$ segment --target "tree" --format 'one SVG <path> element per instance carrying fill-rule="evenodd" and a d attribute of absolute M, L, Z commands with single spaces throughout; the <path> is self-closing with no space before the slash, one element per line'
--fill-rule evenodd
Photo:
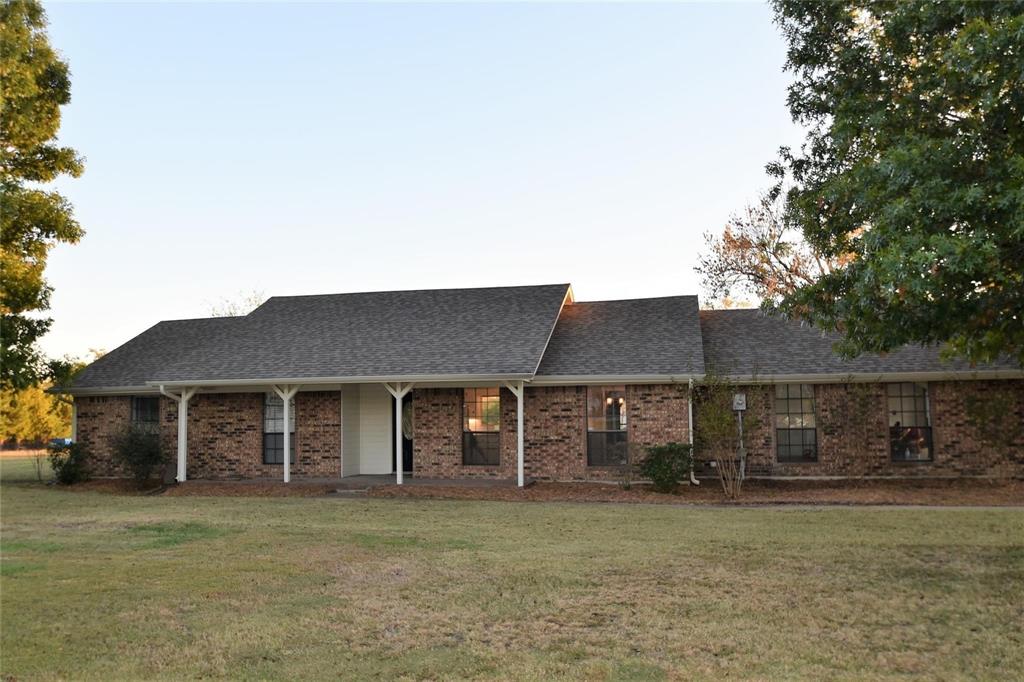
<path fill-rule="evenodd" d="M 720 235 L 705 233 L 705 240 L 708 250 L 700 256 L 696 272 L 702 276 L 702 288 L 708 296 L 708 300 L 717 302 L 716 307 L 735 307 L 735 296 L 750 297 L 769 304 L 777 304 L 801 287 L 814 283 L 824 274 L 842 266 L 843 258 L 828 258 L 807 244 L 800 233 L 786 223 L 780 192 L 771 192 L 762 196 L 758 202 L 747 206 L 743 213 L 732 216 Z"/>
<path fill-rule="evenodd" d="M 43 384 L 20 389 L 0 388 L 0 439 L 4 442 L 15 442 L 20 445 L 30 444 L 35 445 L 43 444 L 53 438 L 71 436 L 71 406 L 57 396 L 46 393 L 47 385 Z"/>
<path fill-rule="evenodd" d="M 739 419 L 733 408 L 733 398 L 738 393 L 748 393 L 752 390 L 758 390 L 757 386 L 741 386 L 732 381 L 717 368 L 710 368 L 697 388 L 695 398 L 695 455 L 707 461 L 713 461 L 725 496 L 734 500 L 739 498 L 745 478 L 746 460 L 746 446 L 741 438 Z M 744 431 L 754 433 L 760 426 L 762 421 L 752 412 L 745 414 Z"/>
<path fill-rule="evenodd" d="M 54 144 L 60 123 L 60 108 L 70 101 L 69 68 L 50 47 L 45 31 L 47 17 L 36 0 L 3 0 L 0 4 L 0 156 L 0 332 L 0 386 L 22 388 L 37 383 L 43 373 L 42 360 L 35 341 L 48 330 L 53 320 L 30 313 L 48 310 L 51 290 L 43 276 L 49 251 L 57 243 L 76 243 L 83 233 L 67 200 L 57 192 L 41 189 L 37 184 L 50 182 L 60 175 L 79 176 L 84 163 L 73 149 Z"/>
<path fill-rule="evenodd" d="M 22 444 L 41 444 L 54 438 L 71 436 L 72 401 L 67 394 L 46 392 L 51 388 L 61 389 L 70 386 L 77 374 L 88 365 L 80 359 L 67 356 L 59 360 L 52 360 L 47 363 L 47 374 L 53 381 L 21 388 L 0 387 L 0 441 Z M 95 359 L 102 355 L 102 351 L 92 351 Z"/>
<path fill-rule="evenodd" d="M 784 147 L 768 172 L 793 186 L 786 192 L 786 219 L 802 232 L 811 248 L 829 259 L 850 255 L 849 262 L 784 295 L 779 308 L 823 328 L 842 331 L 844 338 L 839 349 L 847 355 L 893 349 L 907 343 L 949 343 L 949 351 L 975 361 L 989 361 L 1006 352 L 1024 364 L 1024 141 L 1024 2 L 899 2 L 774 0 L 775 18 L 788 44 L 786 68 L 796 76 L 787 96 L 793 120 L 807 127 L 806 141 L 797 152 Z"/>
<path fill-rule="evenodd" d="M 251 312 L 261 305 L 266 300 L 266 296 L 262 290 L 253 290 L 246 292 L 239 292 L 235 298 L 224 298 L 218 303 L 209 305 L 209 314 L 213 317 L 220 317 L 243 316 Z"/>

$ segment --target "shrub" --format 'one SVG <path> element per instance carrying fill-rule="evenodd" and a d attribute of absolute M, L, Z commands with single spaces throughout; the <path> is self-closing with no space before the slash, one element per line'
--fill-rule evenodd
<path fill-rule="evenodd" d="M 639 470 L 642 476 L 652 481 L 654 489 L 661 492 L 672 492 L 678 484 L 688 476 L 692 465 L 692 455 L 690 445 L 672 442 L 667 444 L 654 446 L 647 448 L 647 457 L 640 463 Z"/>
<path fill-rule="evenodd" d="M 141 488 L 152 477 L 154 472 L 159 472 L 168 460 L 162 448 L 159 435 L 151 430 L 134 425 L 129 425 L 112 439 L 113 453 L 115 461 L 119 462 L 132 476 Z"/>
<path fill-rule="evenodd" d="M 56 481 L 64 485 L 71 485 L 88 479 L 88 470 L 87 466 L 89 455 L 87 448 L 81 443 L 67 443 L 54 445 L 50 447 L 49 461 Z"/>

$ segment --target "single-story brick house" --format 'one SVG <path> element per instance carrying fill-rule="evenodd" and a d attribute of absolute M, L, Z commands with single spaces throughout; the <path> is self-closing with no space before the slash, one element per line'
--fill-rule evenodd
<path fill-rule="evenodd" d="M 746 386 L 748 414 L 757 415 L 757 428 L 747 433 L 748 471 L 755 476 L 1024 476 L 1024 436 L 1017 427 L 999 447 L 989 446 L 968 411 L 978 401 L 996 401 L 1013 426 L 1024 422 L 1024 372 L 1010 361 L 979 367 L 941 360 L 935 348 L 909 347 L 887 355 L 844 360 L 832 352 L 833 336 L 753 310 L 700 311 L 696 296 L 589 302 L 575 302 L 570 285 L 555 285 L 274 297 L 246 316 L 161 322 L 86 367 L 70 390 L 75 404 L 74 439 L 89 446 L 97 476 L 120 475 L 110 456 L 109 436 L 131 422 L 158 431 L 167 448 L 177 453 L 177 478 L 330 478 L 372 473 L 431 478 L 491 477 L 515 479 L 596 480 L 616 478 L 625 453 L 653 444 L 692 441 L 694 431 L 693 387 L 711 369 Z"/>

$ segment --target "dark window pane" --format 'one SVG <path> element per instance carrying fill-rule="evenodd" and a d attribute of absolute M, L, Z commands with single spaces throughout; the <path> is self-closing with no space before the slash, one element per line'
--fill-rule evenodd
<path fill-rule="evenodd" d="M 777 449 L 777 459 L 781 462 L 800 462 L 817 461 L 816 438 L 816 428 L 791 428 L 789 429 L 777 429 L 776 433 Z"/>
<path fill-rule="evenodd" d="M 500 434 L 492 432 L 477 432 L 463 431 L 463 465 L 500 465 Z"/>
<path fill-rule="evenodd" d="M 158 397 L 150 397 L 136 396 L 131 399 L 131 423 L 138 428 L 154 433 L 159 432 L 159 406 L 160 402 Z"/>
<path fill-rule="evenodd" d="M 628 463 L 628 444 L 627 431 L 618 431 L 596 432 L 590 431 L 587 435 L 587 452 L 588 466 L 622 466 Z"/>
<path fill-rule="evenodd" d="M 283 464 L 284 433 L 264 433 L 263 464 Z M 294 465 L 296 461 L 295 454 L 295 437 L 290 440 L 289 448 L 291 453 L 290 463 Z"/>

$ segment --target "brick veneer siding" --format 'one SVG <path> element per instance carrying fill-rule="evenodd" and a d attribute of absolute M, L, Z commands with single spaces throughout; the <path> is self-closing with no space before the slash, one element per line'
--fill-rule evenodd
<path fill-rule="evenodd" d="M 1024 476 L 1024 429 L 1005 452 L 986 445 L 968 417 L 967 398 L 991 396 L 994 391 L 1010 396 L 1004 408 L 1016 423 L 1024 423 L 1024 380 L 939 382 L 929 383 L 929 401 L 933 430 L 933 462 L 891 462 L 884 384 L 822 384 L 814 386 L 819 460 L 812 463 L 777 463 L 776 455 L 772 386 L 747 387 L 748 415 L 760 423 L 746 432 L 750 474 L 787 476 Z M 281 478 L 282 466 L 262 464 L 262 425 L 264 393 L 199 394 L 189 402 L 189 478 Z M 586 466 L 586 388 L 581 386 L 527 387 L 524 409 L 525 467 L 527 477 L 556 480 L 614 480 L 620 476 L 617 471 Z M 511 392 L 501 389 L 500 465 L 494 466 L 466 466 L 462 464 L 462 389 L 414 389 L 414 474 L 423 477 L 461 478 L 474 477 L 514 478 L 516 473 L 516 400 Z M 339 476 L 341 441 L 340 394 L 336 391 L 298 393 L 296 400 L 296 440 L 298 461 L 291 469 L 295 478 Z M 686 387 L 667 385 L 627 386 L 629 436 L 635 458 L 645 445 L 688 440 Z M 109 439 L 130 420 L 131 400 L 129 396 L 77 397 L 78 440 L 91 449 L 93 476 L 120 476 L 125 474 L 112 461 Z M 173 459 L 176 448 L 177 405 L 161 397 L 161 440 Z M 696 406 L 698 432 L 700 427 L 700 406 Z"/>
<path fill-rule="evenodd" d="M 189 478 L 204 479 L 245 478 L 282 478 L 282 465 L 265 465 L 262 458 L 264 393 L 235 393 L 205 394 L 199 393 L 188 402 L 188 451 L 187 474 Z M 294 477 L 336 477 L 340 475 L 341 433 L 340 393 L 334 392 L 299 392 L 295 399 L 296 423 L 296 463 L 290 468 Z M 131 398 L 127 396 L 77 397 L 78 440 L 88 447 L 92 456 L 91 474 L 95 476 L 121 476 L 125 473 L 113 461 L 109 438 L 130 421 Z M 161 397 L 161 442 L 171 458 L 176 457 L 178 406 L 173 400 Z"/>
<path fill-rule="evenodd" d="M 928 462 L 893 462 L 891 458 L 885 384 L 819 384 L 814 386 L 818 455 L 817 461 L 802 463 L 777 462 L 773 405 L 774 388 L 770 386 L 746 387 L 748 424 L 752 416 L 758 423 L 756 428 L 747 430 L 745 441 L 748 451 L 748 472 L 753 475 L 792 476 L 843 476 L 934 477 L 979 476 L 1024 477 L 1024 429 L 1019 431 L 1016 441 L 1005 452 L 986 444 L 968 417 L 967 402 L 969 395 L 983 399 L 997 391 L 1010 397 L 1005 408 L 1017 425 L 1024 423 L 1024 381 L 1014 380 L 986 381 L 932 382 L 927 385 L 932 428 L 933 460 Z M 700 412 L 697 405 L 696 428 L 700 431 Z"/>
<path fill-rule="evenodd" d="M 413 393 L 414 417 L 414 474 L 422 477 L 455 478 L 512 478 L 516 476 L 516 398 L 509 390 L 501 389 L 500 463 L 496 466 L 462 465 L 462 389 L 415 389 Z M 525 394 L 524 415 L 524 467 L 527 477 L 554 480 L 606 480 L 620 478 L 618 471 L 602 468 L 588 467 L 586 461 L 586 388 L 581 386 L 562 387 L 528 387 Z M 629 438 L 639 452 L 645 446 L 673 441 L 686 442 L 688 438 L 686 389 L 671 385 L 627 386 Z"/>

